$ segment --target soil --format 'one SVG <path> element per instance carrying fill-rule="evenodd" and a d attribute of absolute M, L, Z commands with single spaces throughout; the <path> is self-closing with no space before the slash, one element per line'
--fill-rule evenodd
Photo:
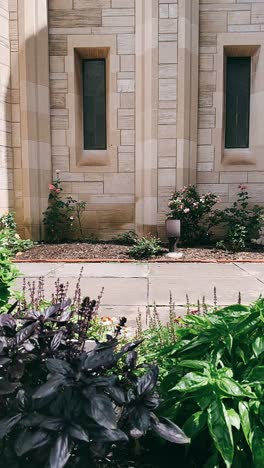
<path fill-rule="evenodd" d="M 122 262 L 135 261 L 129 257 L 129 251 L 130 247 L 126 245 L 121 245 L 110 242 L 96 242 L 92 243 L 82 242 L 76 242 L 74 243 L 52 244 L 39 244 L 28 250 L 22 253 L 18 253 L 16 257 L 16 261 L 92 261 L 118 261 Z M 213 262 L 244 261 L 259 262 L 264 261 L 264 247 L 257 246 L 242 252 L 235 253 L 218 250 L 211 246 L 207 247 L 181 248 L 177 250 L 183 254 L 183 258 L 179 260 L 169 259 L 161 255 L 152 259 L 148 261 L 181 262 Z M 164 247 L 164 253 L 169 251 Z"/>

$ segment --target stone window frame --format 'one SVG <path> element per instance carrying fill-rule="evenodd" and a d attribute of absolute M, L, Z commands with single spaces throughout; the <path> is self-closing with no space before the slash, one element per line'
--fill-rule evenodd
<path fill-rule="evenodd" d="M 67 132 L 67 141 L 70 151 L 70 171 L 77 172 L 117 172 L 117 148 L 119 144 L 120 136 L 120 132 L 117 127 L 118 94 L 117 91 L 117 73 L 119 69 L 119 58 L 116 52 L 116 35 L 72 35 L 68 37 L 68 54 L 65 59 L 65 70 L 68 74 L 68 93 L 66 97 L 66 104 L 69 114 L 69 128 Z M 106 58 L 107 114 L 107 150 L 85 150 L 83 146 L 83 102 L 82 79 L 82 60 L 91 58 Z"/>
<path fill-rule="evenodd" d="M 215 67 L 217 78 L 214 100 L 216 111 L 216 122 L 213 131 L 213 142 L 215 146 L 215 171 L 255 171 L 264 169 L 264 143 L 263 132 L 261 126 L 261 120 L 263 100 L 259 98 L 258 94 L 263 92 L 263 85 L 261 82 L 264 69 L 264 41 L 261 33 L 224 33 L 217 36 L 217 53 L 215 56 Z M 251 88 L 250 127 L 249 148 L 228 149 L 225 147 L 225 59 L 226 55 L 231 56 L 251 56 L 252 60 L 251 79 Z"/>

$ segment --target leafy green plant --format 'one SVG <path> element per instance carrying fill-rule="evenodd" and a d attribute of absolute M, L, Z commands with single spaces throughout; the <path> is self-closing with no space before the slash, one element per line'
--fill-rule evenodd
<path fill-rule="evenodd" d="M 51 184 L 49 184 L 49 189 L 50 191 L 48 200 L 49 202 L 49 206 L 43 214 L 43 222 L 46 227 L 46 237 L 49 242 L 61 242 L 70 238 L 75 234 L 77 234 L 79 238 L 84 239 L 84 234 L 82 224 L 82 214 L 86 206 L 86 202 L 74 200 L 70 195 L 63 200 L 62 194 L 63 190 L 61 186 L 61 182 L 59 176 L 59 171 L 57 171 L 57 179 Z"/>
<path fill-rule="evenodd" d="M 244 185 L 239 185 L 237 196 L 237 200 L 233 203 L 232 207 L 226 209 L 222 211 L 217 210 L 214 215 L 216 224 L 222 224 L 226 231 L 226 237 L 225 241 L 217 244 L 218 248 L 228 248 L 234 251 L 244 250 L 254 237 L 257 237 L 264 220 L 264 208 L 257 205 L 254 205 L 251 209 L 249 206 L 249 201 L 250 199 L 249 194 Z"/>
<path fill-rule="evenodd" d="M 239 305 L 219 309 L 200 315 L 188 315 L 182 320 L 176 332 L 176 342 L 159 351 L 159 359 L 167 359 L 168 354 L 172 360 L 171 368 L 161 383 L 160 389 L 165 401 L 162 413 L 176 419 L 183 425 L 183 429 L 191 439 L 191 444 L 186 457 L 186 466 L 227 467 L 252 467 L 259 468 L 263 467 L 264 451 L 264 332 L 264 299 L 260 299 L 253 306 L 247 307 Z"/>
<path fill-rule="evenodd" d="M 33 297 L 29 307 L 15 303 L 7 314 L 0 315 L 0 439 L 1 463 L 5 466 L 21 468 L 40 466 L 52 468 L 98 466 L 100 460 L 117 467 L 114 456 L 119 447 L 134 445 L 138 451 L 140 441 L 150 430 L 164 439 L 177 444 L 186 444 L 190 440 L 175 424 L 163 417 L 158 418 L 155 413 L 159 406 L 160 400 L 155 387 L 158 379 L 158 368 L 154 365 L 145 365 L 139 377 L 137 370 L 137 350 L 142 340 L 134 341 L 119 347 L 119 334 L 126 321 L 123 317 L 116 326 L 114 336 L 108 335 L 105 342 L 94 342 L 88 350 L 86 338 L 92 318 L 96 315 L 100 303 L 87 297 L 80 302 L 78 282 L 73 303 L 65 297 L 67 287 L 58 284 L 56 301 L 46 308 L 39 308 Z M 122 371 L 117 370 L 117 365 L 121 361 Z"/>
<path fill-rule="evenodd" d="M 10 212 L 5 214 L 0 217 L 0 246 L 5 248 L 10 251 L 11 255 L 15 255 L 16 253 L 24 251 L 31 248 L 35 244 L 30 240 L 25 240 L 21 239 L 21 238 L 17 232 L 17 226 L 14 217 L 14 213 Z"/>
<path fill-rule="evenodd" d="M 157 238 L 153 236 L 148 236 L 150 237 L 144 237 L 137 239 L 135 243 L 129 250 L 129 256 L 134 258 L 137 259 L 143 259 L 157 256 L 159 255 L 163 252 L 163 248 L 160 239 Z"/>
<path fill-rule="evenodd" d="M 130 230 L 120 235 L 113 239 L 114 242 L 119 244 L 122 245 L 134 245 L 138 239 L 138 238 L 137 234 L 133 231 Z"/>
<path fill-rule="evenodd" d="M 192 245 L 195 243 L 207 242 L 210 238 L 210 232 L 215 223 L 215 219 L 213 216 L 213 208 L 219 200 L 218 196 L 215 194 L 210 192 L 200 195 L 194 185 L 189 185 L 188 187 L 184 187 L 180 190 L 175 192 L 170 199 L 169 204 L 170 212 L 167 217 L 170 219 L 177 219 L 181 221 L 181 240 L 186 245 Z"/>
<path fill-rule="evenodd" d="M 18 269 L 14 266 L 11 260 L 9 250 L 6 249 L 0 246 L 0 312 L 3 312 L 8 306 L 8 302 L 12 294 L 12 287 L 14 280 L 18 277 L 19 273 Z"/>

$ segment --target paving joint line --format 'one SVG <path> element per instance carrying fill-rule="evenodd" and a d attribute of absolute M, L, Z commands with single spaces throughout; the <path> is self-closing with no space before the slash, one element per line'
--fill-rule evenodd
<path fill-rule="evenodd" d="M 251 277 L 255 279 L 259 282 L 264 285 L 264 281 L 263 281 L 259 278 L 253 274 L 246 270 L 238 264 L 234 262 L 233 265 L 235 266 L 242 271 L 246 273 Z"/>

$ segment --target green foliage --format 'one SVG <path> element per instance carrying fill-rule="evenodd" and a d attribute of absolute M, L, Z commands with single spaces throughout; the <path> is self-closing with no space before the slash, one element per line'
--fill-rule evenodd
<path fill-rule="evenodd" d="M 165 401 L 162 411 L 162 415 L 168 415 L 182 424 L 185 432 L 191 439 L 191 445 L 186 455 L 185 466 L 202 467 L 227 467 L 238 468 L 249 467 L 262 468 L 264 455 L 264 299 L 260 299 L 251 307 L 236 305 L 201 314 L 190 314 L 178 321 L 178 326 L 174 330 L 174 337 L 170 344 L 167 340 L 164 346 L 156 346 L 157 336 L 156 330 L 152 336 L 150 329 L 148 339 L 148 348 L 155 351 L 144 356 L 145 361 L 157 362 L 161 368 L 160 375 L 161 379 L 160 390 Z"/>
<path fill-rule="evenodd" d="M 227 208 L 222 211 L 217 210 L 214 216 L 215 224 L 222 224 L 226 231 L 226 239 L 217 244 L 217 248 L 228 248 L 234 251 L 244 250 L 254 237 L 257 237 L 264 219 L 264 208 L 257 205 L 254 205 L 251 209 L 249 206 L 249 202 L 250 198 L 245 185 L 239 185 L 239 190 L 237 194 L 237 199 L 230 208 Z"/>
<path fill-rule="evenodd" d="M 33 246 L 33 242 L 30 240 L 22 240 L 17 232 L 17 226 L 15 222 L 13 213 L 9 212 L 9 213 L 5 214 L 0 217 L 0 246 L 9 250 L 12 255 L 15 255 L 16 253 L 24 251 L 31 248 Z"/>
<path fill-rule="evenodd" d="M 0 246 L 0 312 L 3 312 L 8 306 L 8 302 L 12 294 L 11 288 L 14 281 L 18 276 L 19 272 L 17 268 L 12 264 L 10 256 L 10 252 L 6 249 Z"/>
<path fill-rule="evenodd" d="M 200 195 L 194 185 L 189 185 L 174 193 L 171 198 L 168 205 L 171 211 L 168 215 L 168 218 L 181 220 L 181 240 L 186 245 L 192 245 L 197 242 L 201 243 L 210 239 L 210 231 L 214 224 L 213 212 L 212 209 L 218 201 L 218 196 L 210 192 Z"/>
<path fill-rule="evenodd" d="M 113 335 L 107 335 L 104 342 L 87 343 L 87 334 L 92 320 L 97 314 L 101 295 L 98 301 L 86 297 L 80 301 L 80 280 L 79 276 L 73 302 L 66 296 L 68 287 L 57 281 L 53 303 L 43 308 L 43 280 L 39 280 L 39 294 L 32 290 L 30 304 L 17 302 L 4 314 L 0 315 L 0 399 L 0 438 L 1 466 L 24 468 L 29 467 L 72 468 L 108 466 L 116 467 L 143 466 L 137 463 L 138 454 L 136 450 L 143 446 L 149 432 L 172 444 L 188 444 L 190 440 L 179 427 L 166 418 L 155 415 L 161 402 L 157 391 L 158 369 L 156 365 L 145 365 L 140 376 L 138 372 L 137 352 L 142 340 L 131 341 L 120 346 L 119 335 L 126 322 L 126 318 L 122 317 L 113 329 Z M 122 464 L 123 452 L 133 454 L 131 464 Z"/>
<path fill-rule="evenodd" d="M 133 231 L 130 230 L 120 235 L 113 239 L 114 242 L 119 244 L 122 245 L 134 245 L 138 239 L 138 238 L 137 234 Z"/>
<path fill-rule="evenodd" d="M 153 236 L 148 236 L 150 237 L 144 237 L 137 239 L 134 245 L 130 248 L 129 252 L 129 256 L 136 259 L 144 259 L 157 256 L 161 254 L 163 250 L 160 239 Z"/>
<path fill-rule="evenodd" d="M 84 239 L 84 234 L 82 224 L 82 214 L 86 206 L 86 202 L 74 200 L 70 195 L 63 200 L 62 194 L 63 190 L 61 186 L 61 182 L 59 178 L 59 173 L 57 170 L 57 180 L 53 184 L 49 184 L 49 189 L 50 191 L 48 200 L 49 202 L 49 206 L 43 214 L 43 222 L 46 227 L 46 235 L 48 242 L 58 243 L 69 239 L 76 235 L 79 239 Z"/>

